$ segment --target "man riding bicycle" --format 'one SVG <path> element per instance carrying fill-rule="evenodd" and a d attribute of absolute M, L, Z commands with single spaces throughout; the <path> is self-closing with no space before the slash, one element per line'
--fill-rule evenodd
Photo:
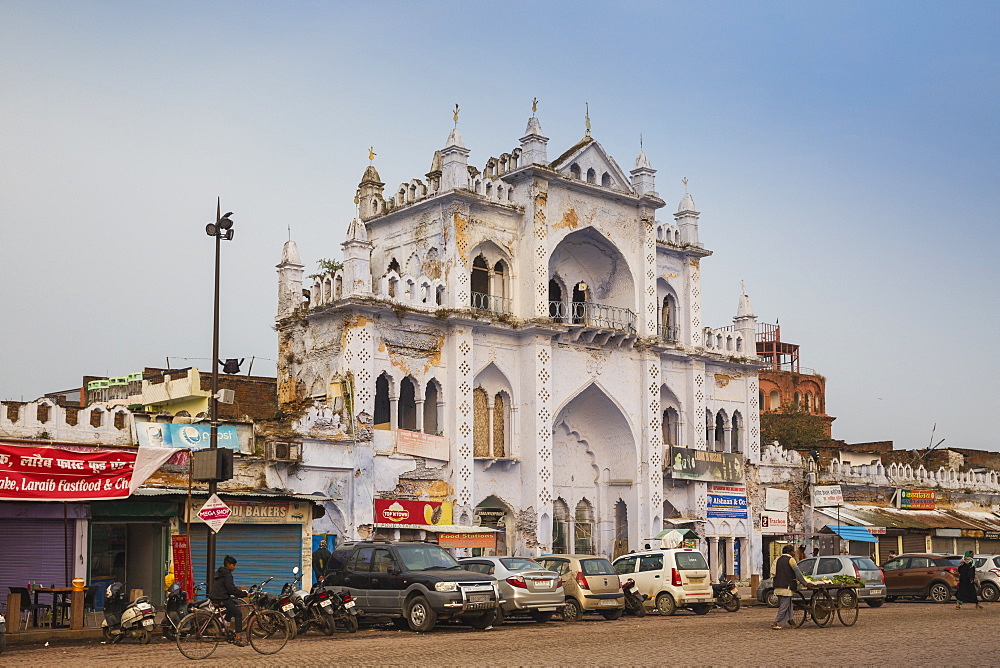
<path fill-rule="evenodd" d="M 229 620 L 234 620 L 236 636 L 236 645 L 241 647 L 246 646 L 243 636 L 243 614 L 238 605 L 232 598 L 244 598 L 248 596 L 247 592 L 238 589 L 234 583 L 232 573 L 236 567 L 237 561 L 234 557 L 226 555 L 224 559 L 224 565 L 217 570 L 214 576 L 208 597 L 211 601 L 225 607 L 224 617 Z"/>

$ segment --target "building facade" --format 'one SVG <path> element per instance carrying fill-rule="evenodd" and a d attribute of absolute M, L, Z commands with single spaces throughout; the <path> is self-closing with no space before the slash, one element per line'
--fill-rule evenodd
<path fill-rule="evenodd" d="M 662 221 L 656 215 L 665 205 L 654 188 L 654 170 L 642 151 L 627 174 L 590 134 L 551 161 L 539 120 L 532 115 L 518 147 L 475 168 L 457 126 L 434 156 L 425 180 L 413 179 L 388 192 L 373 164 L 367 167 L 357 190 L 358 216 L 349 226 L 341 267 L 305 283 L 296 242 L 286 242 L 278 268 L 279 401 L 303 445 L 303 461 L 288 473 L 288 485 L 334 497 L 321 529 L 357 538 L 382 528 L 373 513 L 374 498 L 428 499 L 451 502 L 454 524 L 492 526 L 499 530 L 498 551 L 521 555 L 563 550 L 611 555 L 643 547 L 667 527 L 687 528 L 704 544 L 717 571 L 737 571 L 755 532 L 743 501 L 744 512 L 711 513 L 711 483 L 739 496 L 745 461 L 760 458 L 755 317 L 745 293 L 731 325 L 711 329 L 701 319 L 701 262 L 711 254 L 698 240 L 699 215 L 686 191 L 675 214 Z"/>

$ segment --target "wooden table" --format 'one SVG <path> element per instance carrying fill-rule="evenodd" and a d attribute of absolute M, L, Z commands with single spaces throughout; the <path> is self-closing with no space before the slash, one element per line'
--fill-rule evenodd
<path fill-rule="evenodd" d="M 32 589 L 34 596 L 34 603 L 38 605 L 38 597 L 39 593 L 51 593 L 53 598 L 52 607 L 53 623 L 51 628 L 66 628 L 66 606 L 62 604 L 66 601 L 68 595 L 74 591 L 73 587 L 36 587 Z M 37 608 L 35 612 L 34 624 L 37 628 Z"/>

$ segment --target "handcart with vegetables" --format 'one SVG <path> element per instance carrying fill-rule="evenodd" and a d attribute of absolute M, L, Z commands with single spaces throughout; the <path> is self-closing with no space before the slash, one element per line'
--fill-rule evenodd
<path fill-rule="evenodd" d="M 792 598 L 795 625 L 801 627 L 811 617 L 817 626 L 825 627 L 831 624 L 835 615 L 844 626 L 851 626 L 856 623 L 859 613 L 859 598 L 857 589 L 864 586 L 864 581 L 853 576 L 839 575 L 831 578 L 815 579 L 805 576 L 810 588 L 804 590 L 800 588 Z"/>

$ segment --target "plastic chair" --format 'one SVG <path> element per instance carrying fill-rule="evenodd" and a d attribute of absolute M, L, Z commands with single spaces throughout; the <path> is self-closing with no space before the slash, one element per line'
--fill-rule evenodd
<path fill-rule="evenodd" d="M 16 594 L 20 594 L 21 604 L 19 614 L 24 621 L 23 628 L 28 629 L 28 617 L 32 614 L 42 610 L 46 614 L 52 606 L 44 603 L 36 604 L 32 602 L 32 598 L 27 587 L 9 587 L 10 592 Z"/>

